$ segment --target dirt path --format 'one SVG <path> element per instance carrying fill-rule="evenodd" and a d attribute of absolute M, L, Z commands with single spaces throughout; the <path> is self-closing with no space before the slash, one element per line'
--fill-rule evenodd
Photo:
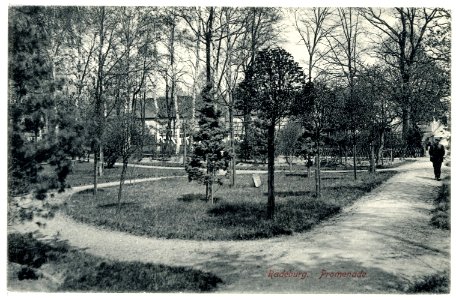
<path fill-rule="evenodd" d="M 271 239 L 252 241 L 203 241 L 169 240 L 140 237 L 101 229 L 89 225 L 78 223 L 60 213 L 41 230 L 47 235 L 58 235 L 73 245 L 84 249 L 92 254 L 117 260 L 151 262 L 177 266 L 187 266 L 215 273 L 225 282 L 217 291 L 222 292 L 300 292 L 311 293 L 326 292 L 349 293 L 374 293 L 397 292 L 401 285 L 417 278 L 449 269 L 450 237 L 449 231 L 439 230 L 429 226 L 429 212 L 441 182 L 432 180 L 432 166 L 425 158 L 400 168 L 402 172 L 392 178 L 337 216 L 325 222 L 309 232 Z M 321 278 L 322 269 L 328 272 L 363 272 L 364 278 L 331 278 L 329 273 Z M 284 271 L 301 272 L 298 278 L 273 277 L 292 274 L 278 273 Z M 15 229 L 22 231 L 31 230 L 26 225 Z"/>

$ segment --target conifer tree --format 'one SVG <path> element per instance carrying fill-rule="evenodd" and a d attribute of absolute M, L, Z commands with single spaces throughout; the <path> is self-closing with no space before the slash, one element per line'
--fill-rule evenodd
<path fill-rule="evenodd" d="M 65 179 L 71 169 L 71 158 L 80 153 L 83 133 L 83 127 L 74 117 L 74 112 L 65 104 L 69 97 L 61 93 L 64 82 L 55 78 L 53 65 L 48 53 L 50 45 L 50 39 L 45 16 L 47 12 L 45 7 L 24 7 L 11 7 L 9 18 L 9 105 L 8 109 L 9 117 L 8 129 L 9 157 L 8 173 L 9 192 L 11 196 L 26 193 L 36 188 L 38 198 L 43 199 L 48 188 L 58 188 L 63 191 L 65 184 Z M 55 173 L 49 179 L 41 174 L 44 161 L 55 167 Z"/>
<path fill-rule="evenodd" d="M 186 167 L 188 175 L 189 181 L 196 180 L 206 186 L 206 200 L 214 204 L 214 192 L 213 187 L 214 183 L 222 184 L 222 178 L 217 174 L 219 170 L 225 170 L 229 167 L 230 155 L 224 141 L 228 134 L 228 131 L 220 119 L 221 111 L 216 109 L 213 97 L 212 86 L 209 82 L 202 92 L 203 105 L 199 112 L 199 129 L 194 136 L 194 151 L 189 162 Z"/>

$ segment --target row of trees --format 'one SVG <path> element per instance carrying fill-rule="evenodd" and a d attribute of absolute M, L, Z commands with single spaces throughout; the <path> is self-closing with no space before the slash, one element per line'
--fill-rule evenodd
<path fill-rule="evenodd" d="M 404 145 L 414 146 L 419 124 L 444 115 L 448 110 L 449 80 L 449 16 L 447 11 L 437 9 L 396 8 L 391 10 L 375 9 L 342 9 L 315 8 L 294 11 L 295 26 L 307 51 L 308 80 L 303 80 L 303 72 L 286 52 L 280 49 L 265 50 L 250 66 L 240 87 L 244 96 L 244 102 L 250 102 L 259 117 L 266 122 L 268 141 L 268 218 L 274 218 L 274 182 L 275 128 L 281 118 L 294 118 L 300 121 L 306 134 L 292 136 L 292 131 L 298 130 L 291 126 L 284 132 L 298 144 L 299 139 L 311 138 L 300 151 L 308 154 L 308 144 L 315 146 L 316 166 L 316 195 L 320 196 L 320 150 L 324 136 L 327 141 L 341 135 L 350 137 L 352 148 L 355 181 L 357 177 L 356 155 L 359 136 L 364 135 L 371 147 L 371 171 L 375 170 L 374 144 L 377 144 L 377 158 L 384 145 L 386 133 L 400 120 Z M 365 23 L 379 31 L 369 45 Z M 378 58 L 374 63 L 364 62 L 362 53 L 368 51 Z M 315 80 L 313 75 L 316 68 L 320 68 Z"/>
<path fill-rule="evenodd" d="M 10 190 L 15 191 L 23 183 L 40 181 L 39 169 L 42 162 L 54 163 L 61 188 L 70 169 L 71 158 L 82 154 L 84 149 L 94 153 L 94 196 L 97 192 L 98 177 L 102 175 L 106 155 L 119 157 L 123 164 L 118 199 L 120 204 L 123 183 L 129 160 L 140 152 L 150 132 L 146 125 L 146 107 L 152 103 L 157 114 L 166 117 L 166 140 L 180 136 L 180 118 L 188 119 L 190 143 L 189 178 L 205 183 L 207 199 L 213 199 L 212 185 L 217 182 L 217 170 L 230 168 L 230 185 L 236 185 L 236 152 L 233 121 L 235 115 L 242 115 L 244 135 L 240 150 L 248 154 L 258 148 L 258 137 L 268 137 L 262 151 L 268 153 L 269 185 L 268 216 L 272 218 L 274 209 L 274 164 L 277 124 L 286 120 L 295 120 L 302 156 L 315 155 L 318 170 L 320 159 L 320 147 L 325 143 L 350 140 L 356 177 L 356 149 L 359 139 L 367 136 L 377 151 L 381 151 L 386 133 L 400 122 L 404 143 L 410 144 L 418 124 L 443 115 L 448 111 L 450 46 L 450 12 L 440 9 L 397 8 L 393 9 L 315 8 L 300 9 L 209 7 L 11 7 L 9 17 L 9 94 Z M 287 20 L 293 20 L 293 27 L 299 33 L 306 59 L 303 70 L 280 45 L 283 41 L 279 33 Z M 180 141 L 178 137 L 175 151 L 179 153 Z M 317 191 L 319 195 L 319 172 L 317 172 Z"/>
<path fill-rule="evenodd" d="M 10 144 L 10 191 L 17 193 L 28 189 L 17 189 L 20 183 L 34 184 L 43 180 L 40 176 L 41 163 L 48 162 L 53 151 L 64 151 L 55 159 L 57 164 L 65 163 L 65 172 L 60 177 L 62 189 L 70 166 L 71 159 L 88 151 L 93 152 L 94 166 L 94 195 L 97 194 L 98 177 L 103 175 L 105 161 L 112 165 L 116 156 L 122 160 L 123 166 L 118 200 L 121 199 L 122 184 L 129 160 L 141 149 L 149 131 L 145 123 L 145 108 L 151 101 L 156 109 L 156 115 L 168 117 L 166 139 L 167 145 L 172 136 L 180 136 L 180 116 L 185 112 L 190 126 L 189 135 L 192 143 L 197 111 L 212 102 L 215 110 L 222 109 L 228 120 L 233 120 L 233 89 L 237 84 L 238 78 L 260 48 L 275 43 L 278 29 L 274 26 L 279 19 L 279 11 L 275 9 L 256 8 L 172 7 L 11 7 L 9 12 Z M 65 137 L 67 148 L 58 146 L 58 139 L 67 134 L 74 137 Z M 191 94 L 189 103 L 182 103 L 177 95 Z M 199 92 L 207 89 L 208 100 Z M 64 131 L 63 121 L 67 122 L 68 132 Z M 175 152 L 179 152 L 179 138 Z"/>

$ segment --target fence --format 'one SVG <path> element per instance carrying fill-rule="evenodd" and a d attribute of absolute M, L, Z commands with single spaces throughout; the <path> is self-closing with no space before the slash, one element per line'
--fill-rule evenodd
<path fill-rule="evenodd" d="M 393 162 L 397 158 L 402 159 L 410 157 L 423 157 L 425 152 L 423 147 L 417 147 L 401 148 L 386 148 L 379 152 L 376 148 L 373 154 L 380 157 L 375 157 L 377 163 L 382 165 L 386 163 L 389 164 Z M 329 164 L 331 163 L 338 164 L 347 164 L 348 161 L 353 158 L 353 148 L 342 149 L 335 147 L 323 147 L 321 150 L 321 159 L 325 161 Z M 368 161 L 371 156 L 371 149 L 363 147 L 356 150 L 356 155 L 358 162 L 364 161 Z"/>

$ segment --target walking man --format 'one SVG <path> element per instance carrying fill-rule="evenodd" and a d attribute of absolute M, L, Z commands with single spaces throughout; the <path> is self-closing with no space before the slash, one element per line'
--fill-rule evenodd
<path fill-rule="evenodd" d="M 433 142 L 429 149 L 430 160 L 433 164 L 435 179 L 439 181 L 440 180 L 441 172 L 441 167 L 445 153 L 445 151 L 444 146 L 440 144 L 440 138 L 436 137 L 433 137 Z"/>

